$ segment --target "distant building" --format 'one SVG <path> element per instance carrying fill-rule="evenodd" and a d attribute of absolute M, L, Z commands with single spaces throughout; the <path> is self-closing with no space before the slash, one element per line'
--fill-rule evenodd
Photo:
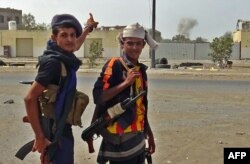
<path fill-rule="evenodd" d="M 236 27 L 236 31 L 233 32 L 233 38 L 234 42 L 239 43 L 240 43 L 240 59 L 250 59 L 250 20 L 243 20 L 239 19 L 237 22 Z"/>
<path fill-rule="evenodd" d="M 120 30 L 120 31 L 127 26 L 121 26 L 117 25 L 115 26 L 102 26 L 97 28 L 96 30 L 107 31 L 116 30 Z"/>
<path fill-rule="evenodd" d="M 9 21 L 15 21 L 16 23 L 17 29 L 20 29 L 22 25 L 22 10 L 13 9 L 11 8 L 0 8 L 0 30 L 8 30 L 9 28 Z"/>
<path fill-rule="evenodd" d="M 37 31 L 15 30 L 0 30 L 0 56 L 13 57 L 37 57 L 41 55 L 46 47 L 47 42 L 51 36 L 51 31 Z M 76 56 L 82 58 L 86 58 L 91 55 L 89 51 L 91 44 L 95 41 L 102 43 L 104 50 L 101 56 L 106 60 L 107 58 L 120 56 L 121 52 L 120 45 L 118 44 L 117 37 L 122 30 L 125 26 L 101 26 L 96 29 L 91 33 L 87 37 L 83 44 L 79 50 L 75 52 Z M 155 56 L 156 59 L 165 57 L 169 60 L 182 60 L 186 61 L 193 60 L 211 60 L 211 57 L 207 55 L 211 52 L 211 49 L 209 43 L 159 43 L 159 47 L 156 51 Z M 236 31 L 234 34 L 235 42 L 232 49 L 232 55 L 231 60 L 237 60 L 246 58 L 250 58 L 249 52 L 250 29 L 245 29 L 245 25 L 243 30 Z M 140 59 L 147 62 L 150 58 L 150 50 L 148 45 L 146 44 L 141 54 Z"/>
<path fill-rule="evenodd" d="M 46 47 L 46 42 L 50 39 L 51 35 L 51 31 L 37 31 L 15 30 L 0 30 L 0 56 L 13 57 L 37 57 L 41 55 Z M 75 53 L 77 57 L 86 57 L 90 56 L 89 51 L 90 44 L 94 41 L 101 42 L 104 48 L 104 53 L 103 51 L 102 57 L 107 58 L 105 57 L 120 56 L 120 51 L 119 46 L 116 38 L 118 34 L 119 30 L 111 30 L 105 31 L 99 30 L 95 30 L 88 35 L 84 43 L 79 50 Z"/>

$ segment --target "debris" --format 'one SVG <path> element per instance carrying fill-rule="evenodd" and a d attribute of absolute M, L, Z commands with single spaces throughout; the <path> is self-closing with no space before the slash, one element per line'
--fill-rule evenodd
<path fill-rule="evenodd" d="M 5 62 L 0 59 L 0 66 L 6 66 L 7 64 Z"/>
<path fill-rule="evenodd" d="M 10 104 L 14 103 L 14 100 L 12 99 L 5 101 L 4 104 L 8 104 L 6 103 Z"/>
<path fill-rule="evenodd" d="M 218 141 L 218 144 L 223 144 L 223 141 L 219 140 L 221 141 Z"/>
<path fill-rule="evenodd" d="M 221 144 L 228 144 L 228 143 L 221 140 L 220 140 L 216 143 Z"/>
<path fill-rule="evenodd" d="M 236 132 L 236 135 L 244 135 L 246 133 L 244 132 Z"/>

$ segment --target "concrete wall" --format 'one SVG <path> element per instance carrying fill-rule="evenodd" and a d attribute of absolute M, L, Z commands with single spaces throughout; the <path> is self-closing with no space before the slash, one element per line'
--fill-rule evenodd
<path fill-rule="evenodd" d="M 213 51 L 210 48 L 209 43 L 161 43 L 160 42 L 159 47 L 156 51 L 155 59 L 164 57 L 170 60 L 212 60 L 210 59 L 212 58 L 207 55 Z M 240 45 L 239 43 L 235 43 L 232 48 L 232 55 L 231 59 L 234 60 L 238 60 L 240 56 Z"/>
<path fill-rule="evenodd" d="M 201 60 L 208 60 L 212 59 L 207 55 L 212 52 L 211 51 L 209 44 L 211 43 L 197 43 L 193 45 L 195 46 L 194 50 L 195 48 L 194 54 L 195 52 L 194 57 L 194 59 Z"/>
<path fill-rule="evenodd" d="M 212 59 L 207 55 L 211 52 L 210 46 L 209 48 L 209 43 L 159 43 L 159 47 L 155 53 L 155 59 L 165 57 L 170 60 L 208 60 Z M 0 56 L 3 55 L 3 46 L 11 46 L 11 57 L 16 57 L 17 51 L 17 40 L 28 38 L 33 40 L 32 48 L 33 52 L 33 57 L 37 57 L 42 54 L 46 46 L 46 44 L 51 35 L 51 31 L 40 32 L 34 31 L 14 30 L 8 31 L 10 30 L 0 30 Z M 119 32 L 118 30 L 103 31 L 95 31 L 91 33 L 87 36 L 87 40 L 98 39 L 102 40 L 104 50 L 103 55 L 104 58 L 116 57 L 120 55 L 121 51 L 117 40 L 117 36 Z M 242 52 L 245 54 L 249 54 L 249 48 L 243 49 L 240 50 L 240 43 L 235 43 L 233 47 L 232 57 L 231 59 L 237 60 L 240 56 L 240 52 Z M 149 54 L 150 50 L 148 45 L 146 45 L 142 52 L 141 57 L 143 59 L 149 59 L 150 55 Z M 84 50 L 84 43 L 79 50 L 75 52 L 76 56 L 81 58 L 88 55 L 83 53 L 89 53 Z M 246 44 L 247 48 L 250 45 Z M 249 41 L 245 43 L 250 43 Z"/>
<path fill-rule="evenodd" d="M 193 59 L 194 57 L 194 44 L 188 43 L 160 43 L 158 49 L 157 48 L 156 53 L 155 57 L 157 58 L 160 58 L 165 57 L 169 59 Z"/>
<path fill-rule="evenodd" d="M 120 50 L 119 45 L 117 40 L 117 36 L 119 32 L 120 31 L 114 30 L 106 31 L 106 30 L 104 31 L 95 31 L 89 34 L 87 38 L 101 38 L 102 40 L 103 47 L 104 49 L 103 53 L 103 57 L 108 57 L 106 58 L 117 56 L 121 55 L 120 54 Z"/>
<path fill-rule="evenodd" d="M 240 43 L 234 43 L 233 47 L 232 48 L 231 58 L 229 59 L 236 60 L 240 60 Z"/>

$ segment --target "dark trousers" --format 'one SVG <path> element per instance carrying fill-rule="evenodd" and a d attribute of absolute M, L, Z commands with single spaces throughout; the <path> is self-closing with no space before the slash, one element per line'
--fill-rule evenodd
<path fill-rule="evenodd" d="M 64 129 L 63 133 L 58 143 L 58 148 L 54 159 L 53 160 L 53 164 L 74 164 L 74 139 L 72 131 L 71 125 L 67 124 L 66 125 Z"/>
<path fill-rule="evenodd" d="M 55 158 L 53 160 L 53 164 L 74 164 L 74 142 L 73 140 L 62 136 L 60 140 L 59 146 L 56 153 Z"/>
<path fill-rule="evenodd" d="M 144 154 L 142 154 L 140 155 L 125 161 L 111 161 L 108 163 L 113 164 L 144 164 L 145 157 Z"/>

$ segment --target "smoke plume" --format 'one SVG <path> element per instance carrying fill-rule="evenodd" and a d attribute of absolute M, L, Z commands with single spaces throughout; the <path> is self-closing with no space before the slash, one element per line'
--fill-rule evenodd
<path fill-rule="evenodd" d="M 178 33 L 181 35 L 183 35 L 187 38 L 189 38 L 191 29 L 198 24 L 197 20 L 190 18 L 182 18 L 180 21 L 179 25 L 178 26 Z"/>

